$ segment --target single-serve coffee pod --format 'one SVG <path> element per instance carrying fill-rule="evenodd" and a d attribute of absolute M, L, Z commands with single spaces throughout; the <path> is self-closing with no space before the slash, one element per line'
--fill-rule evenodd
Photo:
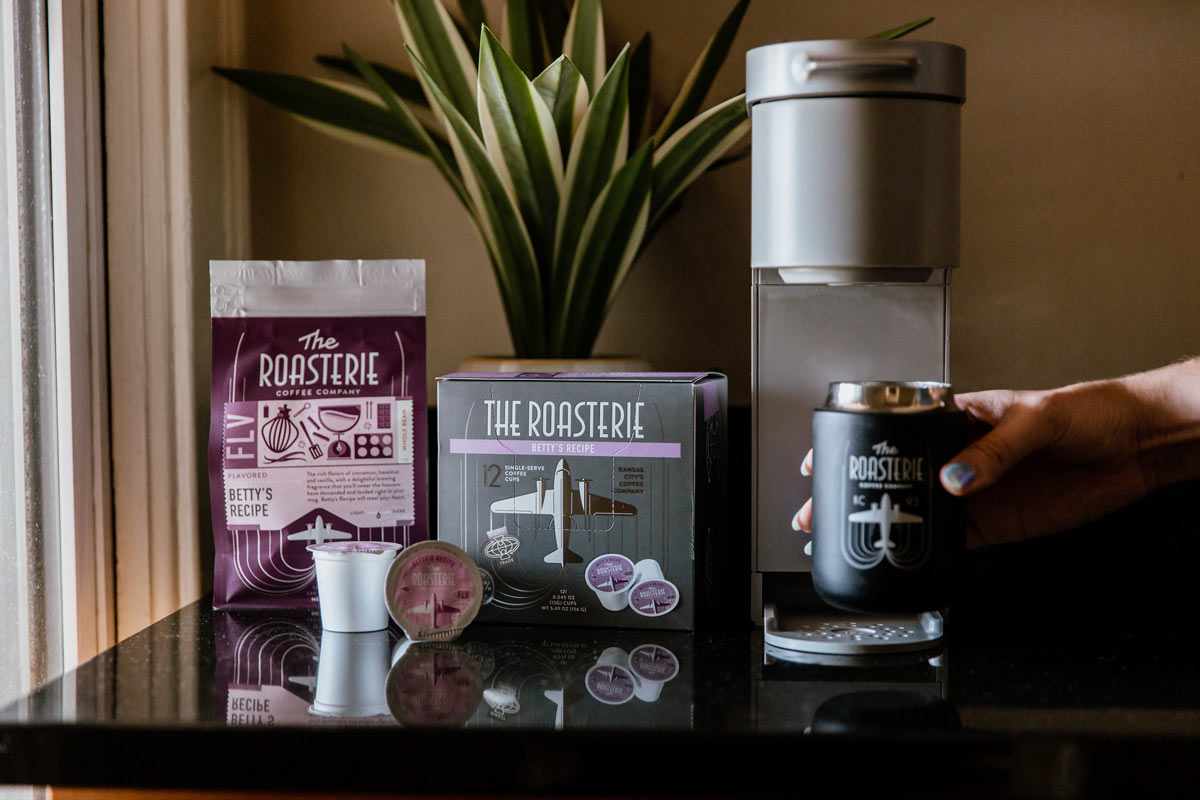
<path fill-rule="evenodd" d="M 455 639 L 474 618 L 481 605 L 483 589 L 480 571 L 470 556 L 457 546 L 441 541 L 425 541 L 410 546 L 395 559 L 388 571 L 383 585 L 387 610 L 409 638 L 418 641 Z"/>
<path fill-rule="evenodd" d="M 618 705 L 628 702 L 635 694 L 634 678 L 628 667 L 628 653 L 620 647 L 609 647 L 602 652 L 596 663 L 585 675 L 585 686 L 590 695 L 598 701 L 607 705 Z"/>
<path fill-rule="evenodd" d="M 599 556 L 591 561 L 585 571 L 585 578 L 588 586 L 594 591 L 602 606 L 609 611 L 619 611 L 627 607 L 629 591 L 635 580 L 635 566 L 631 559 L 621 554 L 611 553 Z"/>
<path fill-rule="evenodd" d="M 322 632 L 318 665 L 315 700 L 309 710 L 313 715 L 343 717 L 368 717 L 389 714 L 386 696 L 386 682 L 389 666 L 389 638 L 387 629 L 363 633 L 345 633 L 326 629 Z"/>
<path fill-rule="evenodd" d="M 629 653 L 629 668 L 635 679 L 635 695 L 644 702 L 654 702 L 659 698 L 664 684 L 676 677 L 680 668 L 679 661 L 673 652 L 656 644 L 642 644 Z"/>
<path fill-rule="evenodd" d="M 388 611 L 381 598 L 380 591 L 389 567 L 402 545 L 388 542 L 338 541 L 307 546 L 315 562 L 322 627 L 327 630 L 342 632 L 361 632 L 382 630 L 388 627 Z"/>
<path fill-rule="evenodd" d="M 680 596 L 678 588 L 664 577 L 660 566 L 655 559 L 643 559 L 635 564 L 635 582 L 630 591 L 628 600 L 631 609 L 642 616 L 653 617 L 663 616 L 675 609 L 679 602 Z"/>

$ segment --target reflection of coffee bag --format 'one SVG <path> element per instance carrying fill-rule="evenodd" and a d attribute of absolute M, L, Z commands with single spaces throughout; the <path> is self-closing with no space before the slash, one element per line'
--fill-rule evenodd
<path fill-rule="evenodd" d="M 316 681 L 317 656 L 319 651 L 318 624 L 298 612 L 287 612 L 288 616 L 265 618 L 243 618 L 232 613 L 214 612 L 214 631 L 217 666 L 214 693 L 214 718 L 229 725 L 244 726 L 260 726 L 306 723 Z"/>
<path fill-rule="evenodd" d="M 217 261 L 211 262 L 212 370 L 209 469 L 215 544 L 214 605 L 219 608 L 317 606 L 313 563 L 307 545 L 336 540 L 388 541 L 406 544 L 427 539 L 424 278 L 423 261 L 351 261 L 305 262 Z"/>

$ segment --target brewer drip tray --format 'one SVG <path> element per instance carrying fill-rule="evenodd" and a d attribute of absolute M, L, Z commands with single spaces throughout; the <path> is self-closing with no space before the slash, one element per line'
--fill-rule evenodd
<path fill-rule="evenodd" d="M 858 615 L 831 609 L 791 614 L 778 613 L 774 604 L 767 603 L 763 609 L 764 643 L 775 648 L 821 654 L 866 654 L 906 652 L 932 648 L 942 641 L 943 634 L 943 618 L 937 611 L 914 614 L 880 615 Z"/>

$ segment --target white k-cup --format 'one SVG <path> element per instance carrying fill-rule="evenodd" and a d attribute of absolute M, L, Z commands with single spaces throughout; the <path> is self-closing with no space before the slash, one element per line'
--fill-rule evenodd
<path fill-rule="evenodd" d="M 388 628 L 389 616 L 383 593 L 384 582 L 390 564 L 402 548 L 400 544 L 385 542 L 339 541 L 307 546 L 314 557 L 322 626 L 326 631 L 349 632 L 379 631 Z"/>
<path fill-rule="evenodd" d="M 585 571 L 585 580 L 596 595 L 602 606 L 609 611 L 619 611 L 627 608 L 629 591 L 637 578 L 637 571 L 632 560 L 622 554 L 612 553 L 596 557 L 588 565 Z"/>
<path fill-rule="evenodd" d="M 316 693 L 310 713 L 322 716 L 351 717 L 367 717 L 389 714 L 386 696 L 386 680 L 389 667 L 389 637 L 387 629 L 363 633 L 344 633 L 327 629 L 322 632 L 317 676 Z"/>
<path fill-rule="evenodd" d="M 680 600 L 679 588 L 665 578 L 660 564 L 655 559 L 644 559 L 634 564 L 635 578 L 627 596 L 626 601 L 632 610 L 642 616 L 653 617 L 663 616 L 676 608 Z"/>

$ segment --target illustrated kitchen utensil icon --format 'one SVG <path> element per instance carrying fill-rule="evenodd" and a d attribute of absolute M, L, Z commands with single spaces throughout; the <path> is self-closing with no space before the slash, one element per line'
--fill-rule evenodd
<path fill-rule="evenodd" d="M 310 446 L 309 451 L 310 456 L 314 459 L 318 459 L 323 455 L 323 451 L 320 445 L 316 444 L 313 440 L 308 430 L 308 428 L 304 420 L 301 420 L 300 425 Z"/>
<path fill-rule="evenodd" d="M 289 407 L 285 404 L 280 406 L 276 416 L 264 424 L 262 428 L 263 443 L 274 453 L 282 453 L 289 449 L 296 441 L 299 436 L 300 432 L 295 423 L 290 417 Z"/>
<path fill-rule="evenodd" d="M 323 406 L 318 409 L 318 417 L 322 425 L 336 436 L 336 440 L 329 446 L 328 454 L 330 458 L 347 458 L 351 456 L 351 446 L 341 439 L 341 434 L 348 432 L 356 426 L 361 418 L 362 408 L 358 405 L 335 405 L 333 406 Z"/>

